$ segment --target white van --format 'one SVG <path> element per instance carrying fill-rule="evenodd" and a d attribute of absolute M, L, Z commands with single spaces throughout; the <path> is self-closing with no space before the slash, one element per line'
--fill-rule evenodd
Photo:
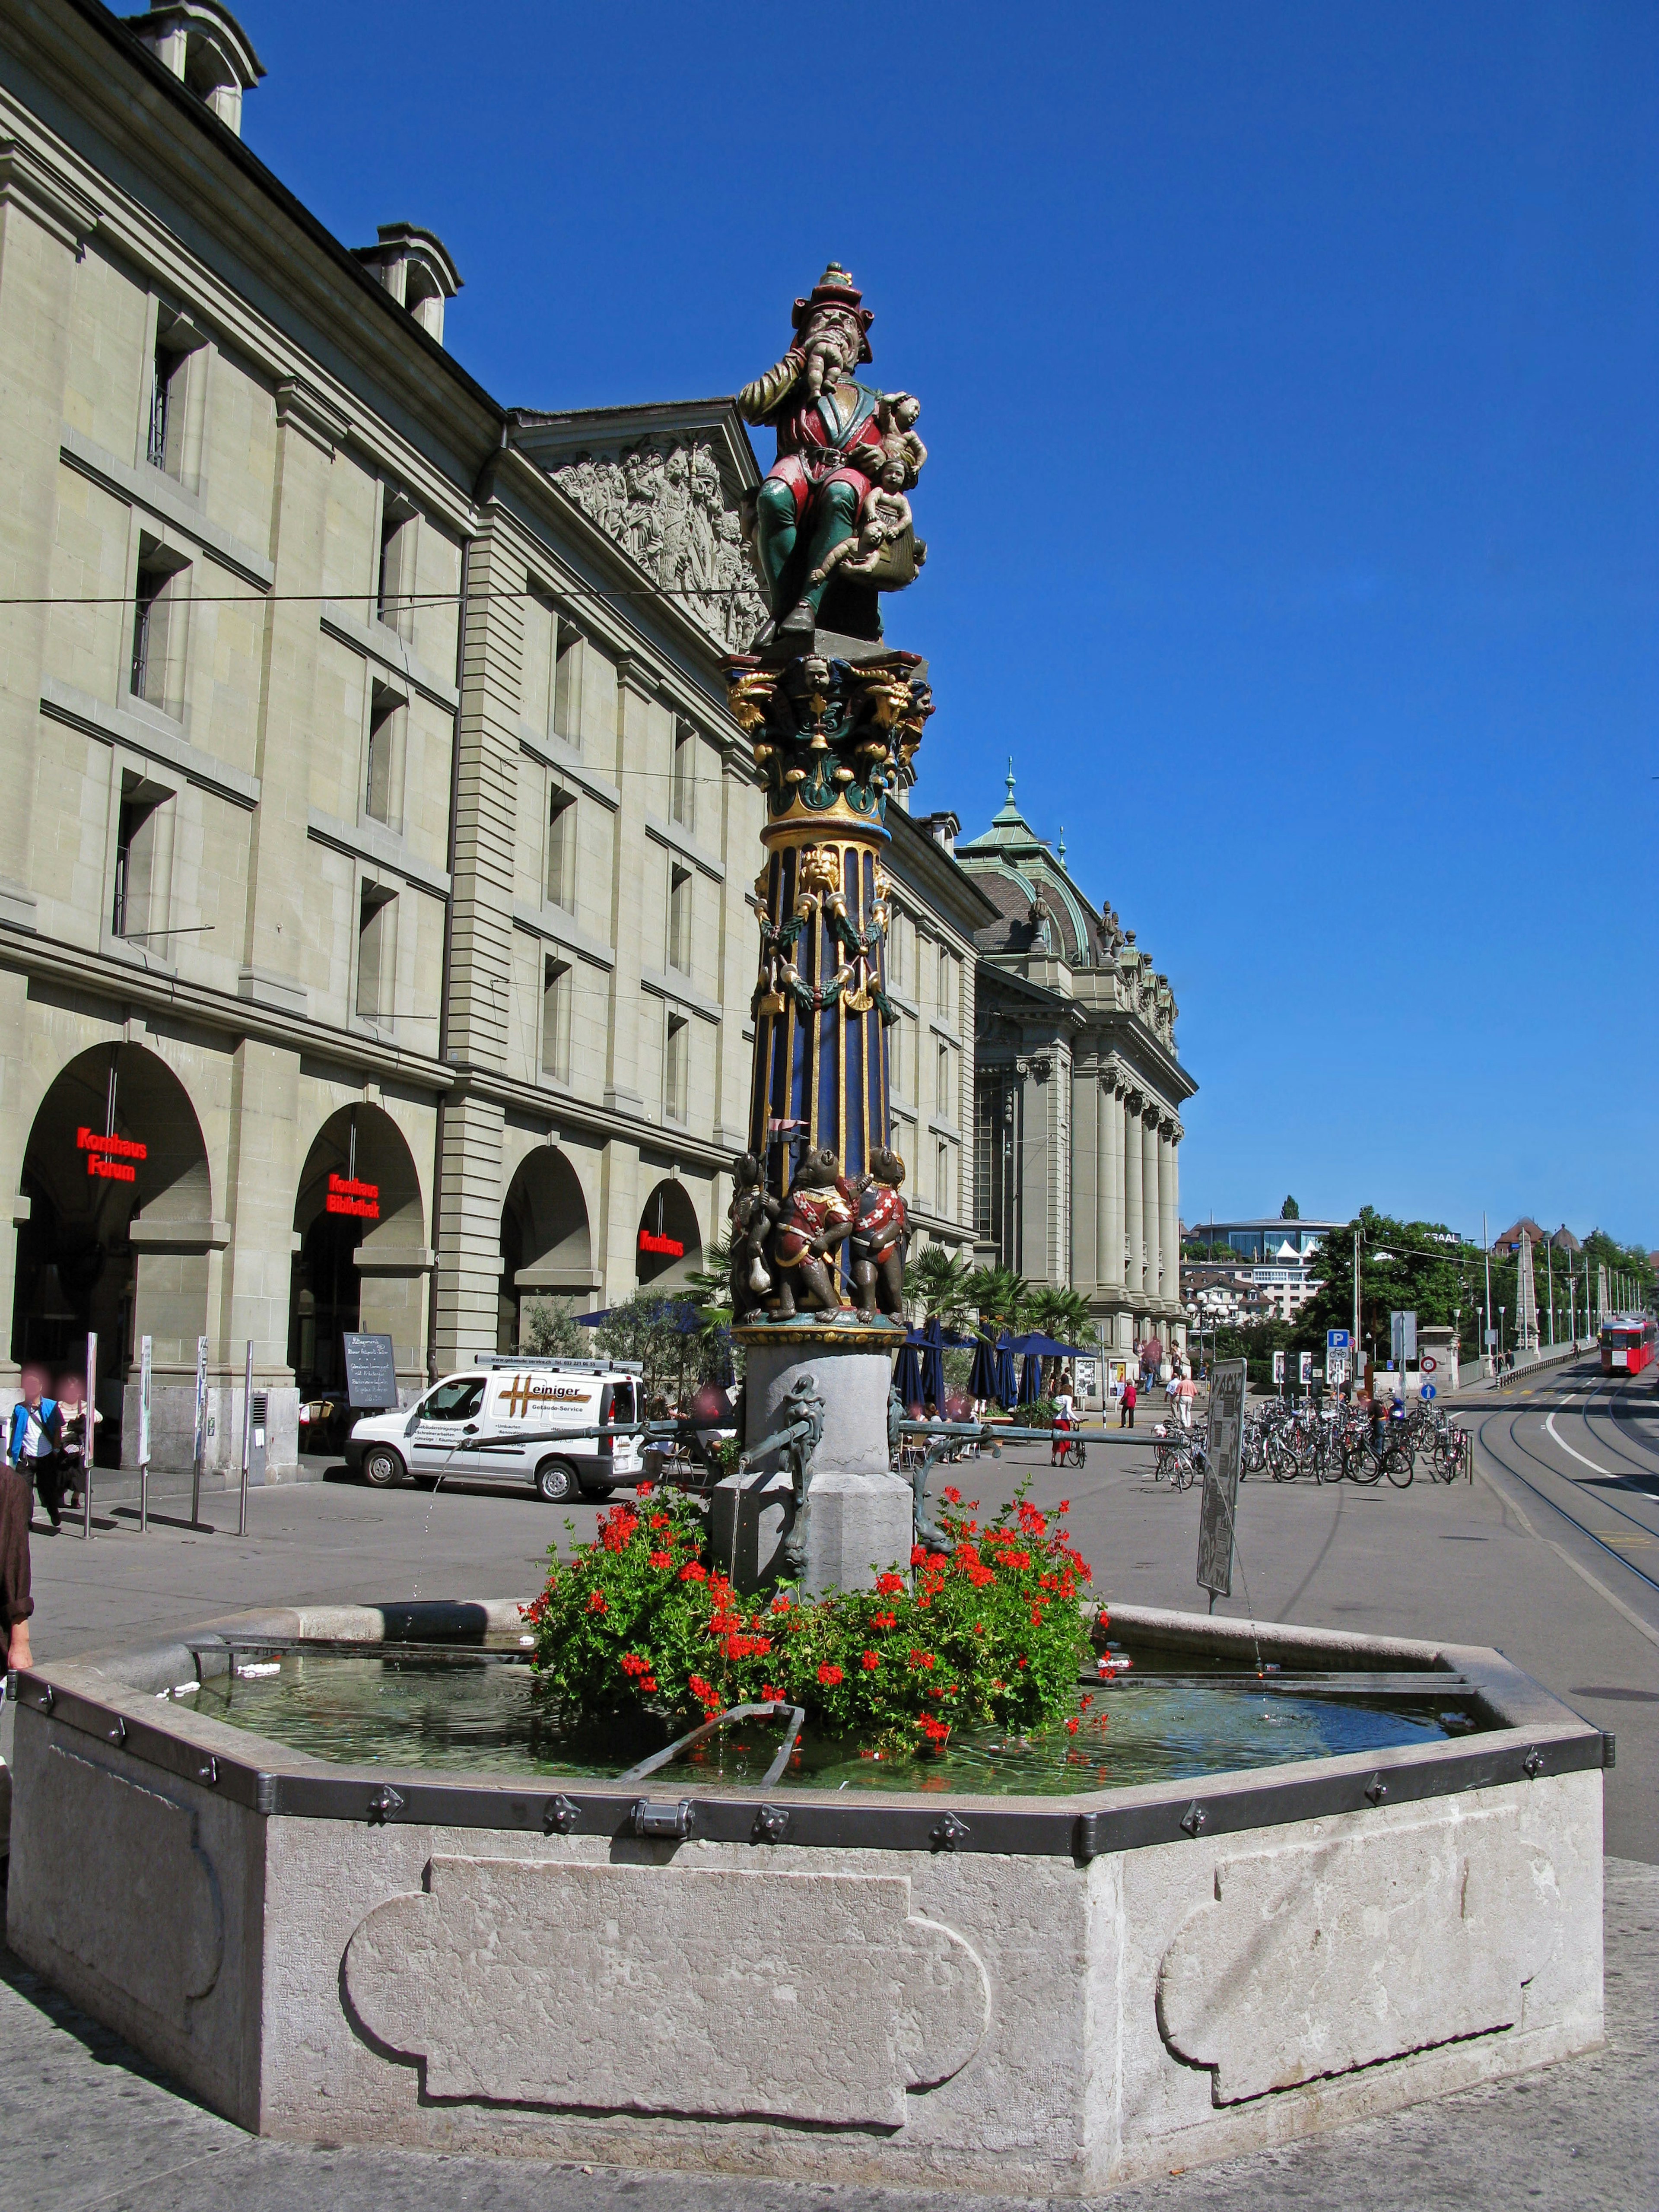
<path fill-rule="evenodd" d="M 491 1355 L 436 1383 L 413 1408 L 368 1416 L 356 1422 L 344 1447 L 346 1462 L 375 1486 L 387 1486 L 409 1476 L 528 1480 L 548 1503 L 604 1493 L 617 1484 L 637 1484 L 644 1470 L 641 1438 L 572 1436 L 568 1443 L 547 1441 L 549 1432 L 637 1421 L 642 1398 L 639 1363 Z M 491 1448 L 462 1449 L 483 1441 Z"/>

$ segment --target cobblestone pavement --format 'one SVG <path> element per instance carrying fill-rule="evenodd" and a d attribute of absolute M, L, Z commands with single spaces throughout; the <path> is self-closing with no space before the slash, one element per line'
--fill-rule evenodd
<path fill-rule="evenodd" d="M 770 2185 L 504 2160 L 347 2148 L 309 2149 L 255 2140 L 174 2092 L 141 2059 L 0 1951 L 0 2202 L 11 2212 L 630 2212 L 646 2203 L 690 2212 L 907 2212 L 947 2199 L 836 2185 Z M 1653 2212 L 1659 2197 L 1659 1869 L 1612 1859 L 1607 1863 L 1607 2042 L 1599 2053 L 1267 2154 L 1162 2178 L 1098 2200 L 1109 2212 L 1297 2212 L 1358 2203 L 1368 2212 L 1482 2212 L 1524 2206 L 1559 2212 Z M 995 2212 L 992 2199 L 957 2199 L 966 2212 Z"/>

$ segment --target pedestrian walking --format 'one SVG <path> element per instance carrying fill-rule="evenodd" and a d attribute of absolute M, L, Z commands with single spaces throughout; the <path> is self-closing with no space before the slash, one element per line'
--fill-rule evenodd
<path fill-rule="evenodd" d="M 1189 1434 L 1192 1431 L 1196 1387 L 1189 1367 L 1183 1367 L 1178 1387 L 1177 1407 L 1182 1429 Z"/>
<path fill-rule="evenodd" d="M 61 1527 L 63 1468 L 62 1448 L 63 1415 L 58 1401 L 45 1395 L 45 1376 L 39 1370 L 26 1367 L 21 1373 L 21 1397 L 12 1411 L 7 1431 L 5 1454 L 7 1463 L 37 1489 L 40 1503 L 54 1531 Z"/>
<path fill-rule="evenodd" d="M 1137 1400 L 1137 1387 L 1133 1375 L 1126 1377 L 1121 1402 L 1120 1427 L 1133 1430 L 1134 1426 L 1134 1416 Z"/>

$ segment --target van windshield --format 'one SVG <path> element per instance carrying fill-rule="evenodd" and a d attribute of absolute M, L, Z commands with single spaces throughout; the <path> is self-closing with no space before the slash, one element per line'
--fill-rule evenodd
<path fill-rule="evenodd" d="M 422 1409 L 422 1418 L 435 1420 L 465 1420 L 476 1416 L 483 1401 L 484 1383 L 483 1377 L 461 1377 L 442 1383 L 429 1395 Z"/>

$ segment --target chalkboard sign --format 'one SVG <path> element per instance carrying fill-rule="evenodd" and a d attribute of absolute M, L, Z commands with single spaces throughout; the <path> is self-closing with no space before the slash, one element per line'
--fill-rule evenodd
<path fill-rule="evenodd" d="M 392 1338 L 386 1334 L 343 1333 L 343 1340 L 349 1405 L 355 1410 L 385 1410 L 397 1408 L 398 1396 Z"/>
<path fill-rule="evenodd" d="M 1208 1448 L 1200 1510 L 1197 1583 L 1214 1595 L 1230 1595 L 1234 1541 L 1234 1515 L 1240 1475 L 1247 1366 L 1243 1360 L 1218 1364 L 1212 1369 L 1208 1413 Z"/>

